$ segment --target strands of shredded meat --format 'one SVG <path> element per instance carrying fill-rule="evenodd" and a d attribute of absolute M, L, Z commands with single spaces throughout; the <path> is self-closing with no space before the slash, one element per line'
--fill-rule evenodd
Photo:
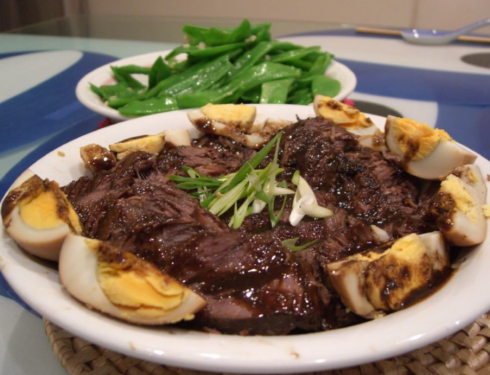
<path fill-rule="evenodd" d="M 304 219 L 296 228 L 288 224 L 292 197 L 275 200 L 278 211 L 283 199 L 287 199 L 286 208 L 277 226 L 273 230 L 267 212 L 249 215 L 238 230 L 229 229 L 225 218 L 218 218 L 202 208 L 197 200 L 175 186 L 166 176 L 170 174 L 182 174 L 182 166 L 190 166 L 203 175 L 214 176 L 234 172 L 256 153 L 226 138 L 207 135 L 195 141 L 192 146 L 167 149 L 157 156 L 138 151 L 121 160 L 110 171 L 100 171 L 91 177 L 84 177 L 63 188 L 83 222 L 86 236 L 107 241 L 148 260 L 204 297 L 208 305 L 187 325 L 196 328 L 227 333 L 271 335 L 324 330 L 353 324 L 360 319 L 346 312 L 330 285 L 325 269 L 327 263 L 375 246 L 375 240 L 369 225 L 374 224 L 385 230 L 392 240 L 409 233 L 420 233 L 436 229 L 427 214 L 432 190 L 422 185 L 420 181 L 409 176 L 382 154 L 359 146 L 355 136 L 327 121 L 318 118 L 300 121 L 287 129 L 280 146 L 280 165 L 286 170 L 277 178 L 289 182 L 297 169 L 314 190 L 319 204 L 334 210 L 334 216 L 324 219 Z M 297 238 L 302 243 L 318 240 L 313 246 L 301 252 L 291 252 L 280 244 L 283 239 Z"/>

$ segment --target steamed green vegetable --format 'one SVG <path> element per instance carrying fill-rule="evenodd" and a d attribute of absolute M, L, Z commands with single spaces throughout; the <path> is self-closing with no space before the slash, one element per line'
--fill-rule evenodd
<path fill-rule="evenodd" d="M 163 58 L 159 57 L 151 67 L 131 65 L 111 67 L 116 84 L 97 86 L 91 84 L 90 87 L 109 107 L 117 109 L 124 117 L 139 116 L 178 109 L 194 108 L 210 103 L 282 103 L 310 104 L 315 94 L 319 93 L 334 97 L 340 90 L 340 83 L 324 75 L 333 57 L 329 52 L 321 51 L 319 46 L 303 47 L 292 43 L 271 40 L 269 23 L 251 25 L 248 20 L 244 20 L 235 28 L 206 28 L 190 25 L 184 26 L 183 31 L 188 43 L 176 48 Z M 148 85 L 143 85 L 140 81 L 140 76 L 147 76 Z"/>

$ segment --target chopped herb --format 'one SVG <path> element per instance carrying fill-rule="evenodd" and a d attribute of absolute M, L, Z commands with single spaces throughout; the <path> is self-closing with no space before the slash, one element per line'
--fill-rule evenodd
<path fill-rule="evenodd" d="M 320 240 L 314 240 L 307 243 L 306 244 L 297 246 L 296 244 L 299 239 L 299 236 L 295 238 L 289 239 L 281 241 L 281 244 L 287 248 L 291 251 L 297 252 L 302 251 L 312 246 L 318 242 Z"/>

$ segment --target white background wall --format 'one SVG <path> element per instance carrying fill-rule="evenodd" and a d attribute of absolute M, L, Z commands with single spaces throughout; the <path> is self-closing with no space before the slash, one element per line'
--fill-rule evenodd
<path fill-rule="evenodd" d="M 486 18 L 490 18 L 490 0 L 81 0 L 84 4 L 83 8 L 87 13 L 102 14 L 135 15 L 167 15 L 174 16 L 244 18 L 259 19 L 270 21 L 279 20 L 292 20 L 323 22 L 349 23 L 363 25 L 411 28 L 413 27 L 447 29 L 456 28 Z M 490 26 L 476 31 L 480 33 L 490 33 Z"/>

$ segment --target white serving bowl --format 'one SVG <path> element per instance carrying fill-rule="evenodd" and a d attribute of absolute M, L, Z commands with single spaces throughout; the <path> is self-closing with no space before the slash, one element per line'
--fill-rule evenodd
<path fill-rule="evenodd" d="M 108 107 L 90 88 L 90 83 L 99 86 L 107 84 L 115 83 L 111 69 L 111 66 L 122 66 L 131 64 L 150 67 L 159 56 L 165 57 L 170 51 L 160 51 L 126 58 L 107 64 L 96 69 L 84 76 L 77 85 L 76 90 L 76 95 L 80 102 L 89 109 L 101 115 L 116 121 L 124 121 L 132 118 L 123 116 L 115 109 Z M 345 65 L 333 60 L 326 72 L 326 75 L 339 81 L 341 85 L 341 91 L 334 98 L 338 100 L 342 100 L 355 90 L 357 82 L 355 74 Z M 147 76 L 141 75 L 138 79 L 145 84 L 147 83 Z"/>

